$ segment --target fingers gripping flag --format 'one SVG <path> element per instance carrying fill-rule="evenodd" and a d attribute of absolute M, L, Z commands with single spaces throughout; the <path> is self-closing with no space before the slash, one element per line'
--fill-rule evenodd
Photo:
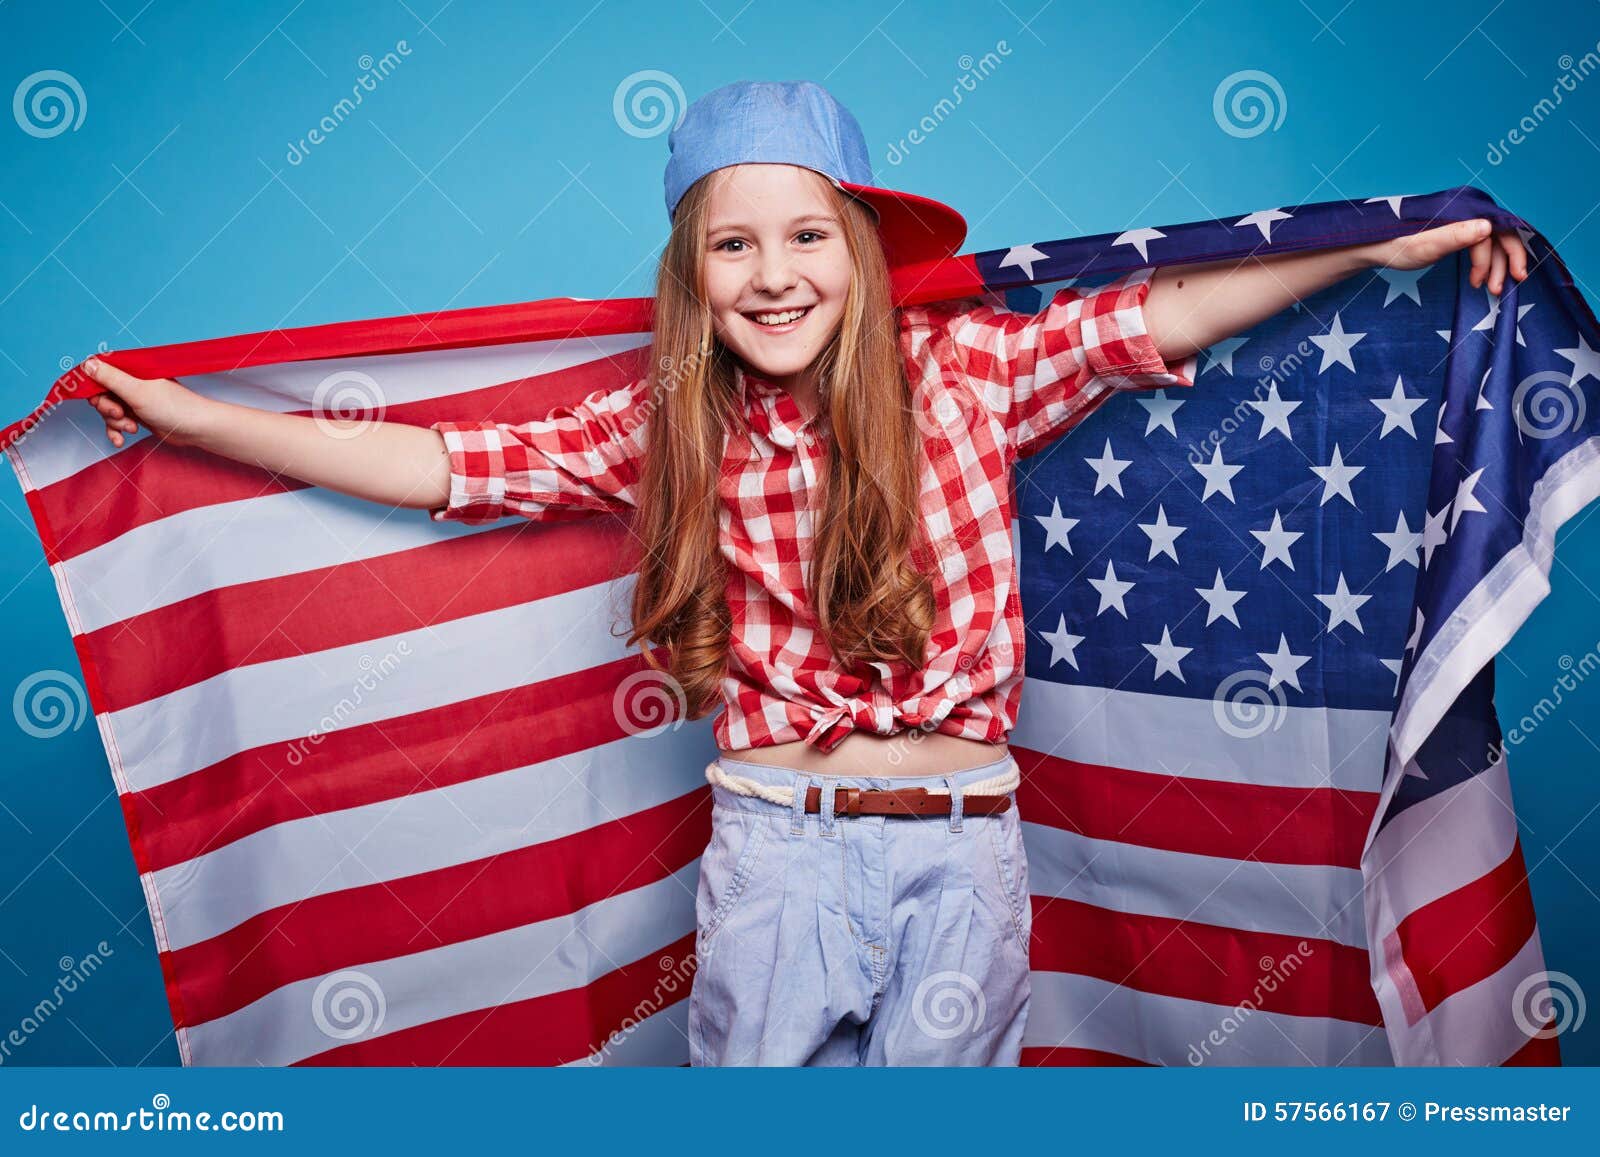
<path fill-rule="evenodd" d="M 1600 489 L 1593 393 L 1600 376 L 1600 327 L 1545 237 L 1470 186 L 1430 194 L 1328 202 L 979 253 L 900 272 L 899 302 L 967 299 L 1034 312 L 1061 286 L 1093 284 L 1133 269 L 1371 241 L 1481 215 L 1524 236 L 1533 273 L 1497 298 L 1469 286 L 1463 254 L 1411 273 L 1381 270 L 1355 276 L 1202 353 L 1194 391 L 1128 391 L 1016 466 L 1014 527 L 1029 634 L 1022 710 L 1015 733 L 1034 918 L 1032 1005 L 1024 1061 L 1035 1064 L 1558 1064 L 1544 968 L 1493 704 L 1493 658 L 1547 591 L 1555 531 Z M 710 720 L 683 722 L 681 698 L 618 638 L 635 556 L 626 518 L 583 510 L 541 523 L 441 524 L 139 435 L 113 450 L 82 397 L 96 389 L 76 367 L 2 436 L 53 571 L 145 888 L 181 1055 L 188 1064 L 683 1064 L 699 856 L 709 835 Z M 284 413 L 343 412 L 420 425 L 447 418 L 522 421 L 636 379 L 648 369 L 650 301 L 562 299 L 113 352 L 104 359 L 140 377 L 174 377 L 205 394 Z"/>

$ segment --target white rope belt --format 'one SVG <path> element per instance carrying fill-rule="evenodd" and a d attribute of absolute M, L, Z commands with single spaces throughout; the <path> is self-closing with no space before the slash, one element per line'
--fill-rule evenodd
<path fill-rule="evenodd" d="M 792 785 L 774 785 L 731 773 L 723 769 L 718 761 L 714 761 L 706 767 L 706 778 L 712 785 L 720 785 L 739 795 L 759 798 L 791 808 L 794 802 L 794 790 Z M 963 796 L 1003 795 L 1015 790 L 1020 785 L 1020 773 L 1015 760 L 1010 759 L 1005 770 L 996 775 L 963 787 Z M 927 787 L 930 794 L 950 794 L 945 786 Z M 837 778 L 868 778 L 863 776 Z"/>

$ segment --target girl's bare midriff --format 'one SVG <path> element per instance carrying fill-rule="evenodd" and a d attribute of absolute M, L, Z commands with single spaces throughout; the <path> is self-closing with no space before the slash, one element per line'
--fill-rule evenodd
<path fill-rule="evenodd" d="M 1005 743 L 994 744 L 946 734 L 911 731 L 887 737 L 868 732 L 852 731 L 833 751 L 825 753 L 802 741 L 798 741 L 722 753 L 727 759 L 763 764 L 828 775 L 917 776 L 945 774 L 991 764 L 1006 757 L 1008 749 Z"/>

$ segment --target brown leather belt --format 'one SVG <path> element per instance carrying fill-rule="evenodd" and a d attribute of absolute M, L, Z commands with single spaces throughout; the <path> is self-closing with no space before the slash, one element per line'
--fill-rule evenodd
<path fill-rule="evenodd" d="M 897 815 L 950 815 L 952 798 L 948 793 L 933 793 L 923 788 L 887 790 L 851 788 L 835 788 L 834 814 L 853 816 L 868 814 Z M 1010 795 L 967 795 L 963 794 L 963 815 L 994 814 L 1006 811 L 1010 805 Z M 820 813 L 821 788 L 813 784 L 806 792 L 805 812 Z"/>

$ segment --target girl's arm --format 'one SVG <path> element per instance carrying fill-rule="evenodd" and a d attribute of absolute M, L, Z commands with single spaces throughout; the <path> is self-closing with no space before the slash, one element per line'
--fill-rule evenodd
<path fill-rule="evenodd" d="M 154 435 L 178 445 L 191 445 L 240 462 L 385 505 L 427 508 L 444 506 L 450 493 L 450 464 L 443 437 L 437 430 L 397 423 L 351 421 L 276 413 L 198 395 L 172 379 L 140 380 L 107 363 L 91 360 L 83 368 L 105 391 L 87 399 L 106 421 L 108 439 L 120 448 L 125 435 L 136 432 L 141 419 Z"/>
<path fill-rule="evenodd" d="M 1473 247 L 1470 283 L 1476 286 L 1487 280 L 1491 292 L 1499 294 L 1507 267 L 1518 282 L 1527 278 L 1526 253 L 1516 232 L 1502 231 L 1491 238 L 1491 223 L 1479 217 L 1382 241 L 1313 251 L 1273 254 L 1245 259 L 1158 268 L 1144 307 L 1146 329 L 1163 358 L 1176 361 L 1247 329 L 1294 303 L 1348 276 L 1370 268 L 1419 269 L 1469 245 Z"/>

